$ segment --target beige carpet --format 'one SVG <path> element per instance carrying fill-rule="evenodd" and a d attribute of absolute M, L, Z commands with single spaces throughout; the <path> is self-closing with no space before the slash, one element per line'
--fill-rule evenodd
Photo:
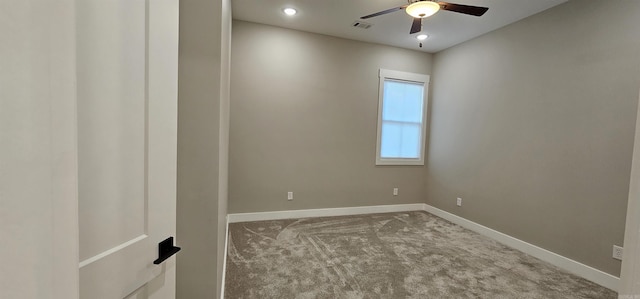
<path fill-rule="evenodd" d="M 230 224 L 225 289 L 225 298 L 523 298 L 616 298 L 615 292 L 563 271 L 549 264 L 425 212 L 396 213 L 236 223 Z"/>

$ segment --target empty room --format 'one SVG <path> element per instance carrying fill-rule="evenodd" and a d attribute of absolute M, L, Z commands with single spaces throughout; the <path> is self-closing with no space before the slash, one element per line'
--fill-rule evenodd
<path fill-rule="evenodd" d="M 464 0 L 451 2 L 420 0 L 0 0 L 0 192 L 0 299 L 400 298 L 640 298 L 640 0 Z"/>
<path fill-rule="evenodd" d="M 640 39 L 636 29 L 640 5 L 631 1 L 545 1 L 539 2 L 471 1 L 458 3 L 489 7 L 482 17 L 442 10 L 422 20 L 420 30 L 413 30 L 408 6 L 370 18 L 359 17 L 404 4 L 390 1 L 321 2 L 277 1 L 267 6 L 250 1 L 234 0 L 232 29 L 228 212 L 230 221 L 227 248 L 225 296 L 233 298 L 614 298 L 622 262 L 612 256 L 613 245 L 623 246 L 640 75 Z M 388 84 L 406 82 L 423 89 L 424 107 L 411 101 L 408 90 Z M 418 127 L 386 125 L 408 120 Z M 295 15 L 287 16 L 285 8 L 295 8 Z M 458 224 L 481 234 L 467 232 Z M 498 14 L 505 19 L 498 26 Z"/>

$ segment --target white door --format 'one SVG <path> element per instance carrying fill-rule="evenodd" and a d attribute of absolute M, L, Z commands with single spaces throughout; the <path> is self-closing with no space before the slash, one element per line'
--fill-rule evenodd
<path fill-rule="evenodd" d="M 77 299 L 78 269 L 78 245 L 76 165 L 76 106 L 75 29 L 74 0 L 0 0 L 0 244 L 0 298 L 5 299 Z"/>
<path fill-rule="evenodd" d="M 175 258 L 171 258 L 160 265 L 152 264 L 158 257 L 158 243 L 175 233 L 177 97 L 178 0 L 82 0 L 76 2 L 77 53 L 78 149 L 80 290 L 80 298 L 173 298 L 175 294 Z"/>

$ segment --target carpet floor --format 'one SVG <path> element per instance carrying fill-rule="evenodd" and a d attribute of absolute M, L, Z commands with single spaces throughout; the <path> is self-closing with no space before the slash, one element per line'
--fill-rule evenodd
<path fill-rule="evenodd" d="M 226 269 L 225 298 L 490 298 L 617 298 L 615 292 L 564 271 L 554 266 L 428 213 L 419 211 L 411 212 L 234 223 L 229 224 L 229 238 Z"/>

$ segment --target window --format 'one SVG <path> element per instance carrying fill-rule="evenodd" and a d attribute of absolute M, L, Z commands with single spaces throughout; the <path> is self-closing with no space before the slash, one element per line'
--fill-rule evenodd
<path fill-rule="evenodd" d="M 427 88 L 430 76 L 426 75 L 380 69 L 379 78 L 379 98 L 376 159 L 376 165 L 424 165 L 424 142 L 426 131 Z"/>

